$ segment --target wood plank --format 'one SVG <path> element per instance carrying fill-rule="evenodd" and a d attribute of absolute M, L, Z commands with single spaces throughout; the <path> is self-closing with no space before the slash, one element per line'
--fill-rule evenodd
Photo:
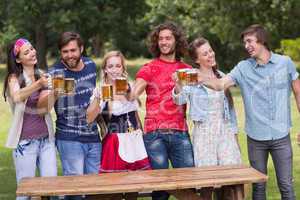
<path fill-rule="evenodd" d="M 17 190 L 17 195 L 38 195 L 42 194 L 47 195 L 58 195 L 95 194 L 102 193 L 100 194 L 135 192 L 146 192 L 158 190 L 170 190 L 185 189 L 199 187 L 218 187 L 224 185 L 232 185 L 256 182 L 263 182 L 267 180 L 267 177 L 254 169 L 243 165 L 239 166 L 222 166 L 199 168 L 189 168 L 171 169 L 157 170 L 139 171 L 116 173 L 111 173 L 96 175 L 49 177 L 43 177 L 27 178 L 22 180 Z M 35 191 L 31 191 L 33 187 Z"/>
<path fill-rule="evenodd" d="M 186 189 L 182 190 L 172 190 L 166 191 L 171 195 L 172 195 L 178 200 L 187 200 L 185 199 L 192 200 L 203 200 L 203 198 L 199 197 L 201 196 L 196 193 L 196 190 L 190 189 Z"/>
<path fill-rule="evenodd" d="M 243 200 L 245 198 L 244 191 L 244 186 L 242 185 L 236 185 L 234 189 L 234 199 L 237 200 Z"/>

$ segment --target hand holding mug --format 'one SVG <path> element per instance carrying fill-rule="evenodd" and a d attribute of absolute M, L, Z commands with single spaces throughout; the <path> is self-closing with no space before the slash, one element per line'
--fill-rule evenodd
<path fill-rule="evenodd" d="M 42 88 L 48 88 L 49 86 L 48 78 L 49 80 L 48 76 L 49 78 L 48 74 L 44 74 L 46 73 L 42 74 L 41 75 L 41 76 L 38 81 Z"/>

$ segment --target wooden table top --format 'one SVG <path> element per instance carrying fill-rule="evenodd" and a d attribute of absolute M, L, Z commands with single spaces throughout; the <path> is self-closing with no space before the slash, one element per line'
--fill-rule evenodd
<path fill-rule="evenodd" d="M 158 170 L 136 171 L 116 173 L 107 173 L 96 175 L 66 176 L 25 178 L 19 184 L 16 192 L 17 196 L 43 196 L 66 195 L 91 194 L 108 194 L 117 193 L 140 192 L 149 192 L 157 190 L 170 190 L 205 187 L 219 187 L 225 185 L 232 185 L 267 181 L 267 176 L 248 166 L 242 165 L 236 165 L 234 166 L 219 166 L 213 167 L 191 168 L 164 169 Z"/>

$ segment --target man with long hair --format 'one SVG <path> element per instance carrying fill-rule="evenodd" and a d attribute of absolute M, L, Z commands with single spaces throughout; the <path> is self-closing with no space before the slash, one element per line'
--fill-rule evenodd
<path fill-rule="evenodd" d="M 263 26 L 255 24 L 250 26 L 242 32 L 241 36 L 244 46 L 250 57 L 238 63 L 229 74 L 220 79 L 210 80 L 202 80 L 203 84 L 214 89 L 221 90 L 236 85 L 240 87 L 244 103 L 246 119 L 245 130 L 247 134 L 248 154 L 251 166 L 263 173 L 267 174 L 268 155 L 271 154 L 276 173 L 277 181 L 280 191 L 282 199 L 294 200 L 295 196 L 293 187 L 292 166 L 292 150 L 290 137 L 291 119 L 290 96 L 292 90 L 294 94 L 299 112 L 300 110 L 300 80 L 297 79 L 299 75 L 296 69 L 295 65 L 289 57 L 273 53 L 269 48 L 267 32 Z M 253 186 L 253 199 L 258 200 L 262 200 L 266 199 L 266 183 L 255 183 Z"/>
<path fill-rule="evenodd" d="M 172 79 L 172 75 L 176 70 L 191 67 L 181 61 L 181 59 L 186 53 L 188 45 L 184 33 L 178 26 L 171 22 L 167 22 L 157 26 L 149 35 L 149 49 L 155 58 L 151 61 L 143 66 L 138 72 L 136 76 L 136 82 L 130 96 L 134 100 L 145 91 L 147 95 L 146 106 L 146 113 L 144 125 L 145 130 L 144 141 L 151 165 L 152 169 L 167 169 L 169 166 L 169 160 L 174 168 L 187 167 L 194 167 L 192 147 L 185 118 L 185 105 L 179 106 L 173 103 L 171 93 L 175 84 Z M 162 192 L 153 192 L 152 199 L 157 200 L 161 200 L 168 199 L 169 193 L 160 191 Z"/>

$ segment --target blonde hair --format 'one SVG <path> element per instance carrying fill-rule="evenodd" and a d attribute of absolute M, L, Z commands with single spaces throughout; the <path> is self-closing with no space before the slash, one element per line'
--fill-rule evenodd
<path fill-rule="evenodd" d="M 121 61 L 121 64 L 123 68 L 123 74 L 124 72 L 127 76 L 127 69 L 125 63 L 125 58 L 123 54 L 119 51 L 110 51 L 108 52 L 104 55 L 104 56 L 101 67 L 101 73 L 100 78 L 101 76 L 101 81 L 105 83 L 106 81 L 107 83 L 107 74 L 105 72 L 106 67 L 107 63 L 107 60 L 112 57 L 120 57 Z"/>

